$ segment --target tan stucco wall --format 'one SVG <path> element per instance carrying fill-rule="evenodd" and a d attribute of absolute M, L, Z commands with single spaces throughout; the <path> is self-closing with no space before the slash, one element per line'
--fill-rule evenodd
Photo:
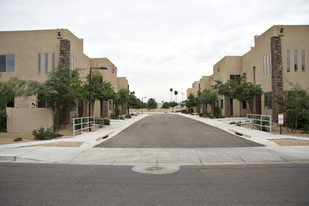
<path fill-rule="evenodd" d="M 21 133 L 25 132 L 30 133 L 35 129 L 39 129 L 41 126 L 46 129 L 47 128 L 49 128 L 53 126 L 54 120 L 53 111 L 48 109 L 42 108 L 34 108 L 36 109 L 28 108 L 6 108 L 7 118 L 7 131 L 10 132 L 17 133 Z"/>
<path fill-rule="evenodd" d="M 5 72 L 1 73 L 0 81 L 6 82 L 12 77 L 16 77 L 25 80 L 33 80 L 43 82 L 47 80 L 47 76 L 45 73 L 45 53 L 48 53 L 48 72 L 52 72 L 52 54 L 55 53 L 55 68 L 59 64 L 60 58 L 60 39 L 68 39 L 70 42 L 70 49 L 71 63 L 70 68 L 73 69 L 77 68 L 80 69 L 80 74 L 83 81 L 86 81 L 86 78 L 89 73 L 89 67 L 107 67 L 109 70 L 95 70 L 103 74 L 103 80 L 111 83 L 114 90 L 116 93 L 118 90 L 118 83 L 121 88 L 128 87 L 128 82 L 124 76 L 118 82 L 117 73 L 117 67 L 107 58 L 90 58 L 83 53 L 83 39 L 76 37 L 73 33 L 66 29 L 56 29 L 52 30 L 17 31 L 8 31 L 0 32 L 0 55 L 4 55 L 15 54 L 15 72 Z M 30 97 L 26 99 L 22 98 L 15 98 L 15 107 L 24 108 L 30 108 L 33 102 L 37 103 L 36 97 Z M 94 108 L 94 114 L 99 117 L 100 114 L 100 102 L 96 101 Z M 38 76 L 38 54 L 41 53 L 41 74 Z M 109 109 L 105 109 L 109 115 L 111 111 Z M 107 103 L 103 106 L 110 107 Z M 74 64 L 72 61 L 74 58 Z"/>
<path fill-rule="evenodd" d="M 289 90 L 292 82 L 294 84 L 298 83 L 302 88 L 307 89 L 309 88 L 309 52 L 308 48 L 309 42 L 309 25 L 297 25 L 293 26 L 285 25 L 274 25 L 262 34 L 254 37 L 254 41 L 255 43 L 251 50 L 242 56 L 227 56 L 223 58 L 213 66 L 213 75 L 210 76 L 210 85 L 214 85 L 216 79 L 225 82 L 229 79 L 230 75 L 234 75 L 238 74 L 241 75 L 245 73 L 247 77 L 247 81 L 261 86 L 263 92 L 272 92 L 272 84 L 270 68 L 271 64 L 270 57 L 271 50 L 270 49 L 271 42 L 270 41 L 271 37 L 276 36 L 280 36 L 281 40 L 282 63 L 283 77 L 283 90 Z M 242 115 L 243 116 L 247 111 L 243 109 L 238 101 L 234 100 L 233 103 L 234 116 Z M 264 95 L 261 96 L 261 104 L 262 114 L 272 115 L 272 109 L 264 109 Z M 301 50 L 305 50 L 305 72 L 301 72 Z M 286 50 L 290 50 L 290 54 L 291 72 L 287 72 Z M 298 54 L 298 71 L 294 73 L 294 50 L 297 50 Z M 264 56 L 268 58 L 268 70 L 264 69 Z M 200 80 L 201 84 L 201 88 L 204 88 L 204 77 Z M 226 111 L 222 108 L 222 115 Z M 220 96 L 219 101 L 223 98 Z M 193 91 L 191 93 L 195 94 Z"/>
<path fill-rule="evenodd" d="M 129 89 L 129 87 L 128 80 L 124 77 L 118 77 L 117 79 L 118 91 L 121 89 Z"/>

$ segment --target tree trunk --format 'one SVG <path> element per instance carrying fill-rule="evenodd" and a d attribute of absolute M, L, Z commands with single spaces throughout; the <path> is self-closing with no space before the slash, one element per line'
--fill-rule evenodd
<path fill-rule="evenodd" d="M 65 126 L 70 124 L 70 106 L 69 104 L 65 104 L 61 110 L 60 111 L 60 125 L 65 127 Z"/>

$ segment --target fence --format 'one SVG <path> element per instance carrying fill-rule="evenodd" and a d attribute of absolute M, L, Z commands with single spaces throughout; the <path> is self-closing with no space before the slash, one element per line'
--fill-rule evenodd
<path fill-rule="evenodd" d="M 248 125 L 252 125 L 253 128 L 255 126 L 260 127 L 260 130 L 263 131 L 263 128 L 269 128 L 269 132 L 272 133 L 272 116 L 270 115 L 251 114 L 250 114 L 247 114 L 246 119 L 247 117 L 247 128 L 248 126 Z"/>
<path fill-rule="evenodd" d="M 88 131 L 86 132 L 95 131 L 95 117 L 93 116 L 89 116 L 91 117 L 87 117 L 73 118 L 73 137 L 75 137 L 76 132 L 79 132 L 79 130 L 81 135 L 84 131 L 84 130 Z"/>

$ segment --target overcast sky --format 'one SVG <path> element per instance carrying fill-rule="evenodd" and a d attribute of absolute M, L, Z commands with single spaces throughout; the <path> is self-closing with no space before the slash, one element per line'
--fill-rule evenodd
<path fill-rule="evenodd" d="M 124 76 L 128 79 L 131 91 L 135 91 L 137 97 L 155 98 L 158 102 L 171 100 L 170 87 L 179 92 L 178 101 L 182 99 L 182 92 L 186 98 L 186 89 L 191 87 L 193 82 L 198 80 L 204 75 L 211 75 L 213 71 L 213 65 L 225 56 L 230 55 L 244 55 L 254 44 L 254 35 L 259 35 L 274 25 L 283 24 L 288 25 L 309 24 L 309 0 L 257 0 L 253 1 L 247 0 L 173 0 L 90 0 L 86 1 L 72 0 L 0 0 L 0 30 L 29 30 L 67 28 L 78 37 L 84 39 L 84 53 L 92 58 L 99 57 L 107 57 L 118 67 L 118 76 Z"/>

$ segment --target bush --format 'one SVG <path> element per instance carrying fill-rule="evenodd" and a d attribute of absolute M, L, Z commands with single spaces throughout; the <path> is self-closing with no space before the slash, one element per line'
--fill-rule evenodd
<path fill-rule="evenodd" d="M 45 130 L 42 126 L 41 128 L 36 130 L 35 128 L 32 132 L 32 134 L 35 138 L 35 140 L 48 140 L 62 136 L 64 135 L 57 134 L 53 132 L 53 127 L 48 128 L 45 132 Z"/>
<path fill-rule="evenodd" d="M 111 119 L 118 119 L 118 116 L 114 113 L 113 112 L 110 116 Z"/>
<path fill-rule="evenodd" d="M 16 138 L 15 137 L 14 142 L 20 141 L 24 140 L 23 139 L 19 137 L 20 138 Z"/>
<path fill-rule="evenodd" d="M 130 119 L 128 118 L 132 118 L 132 116 L 130 114 L 128 114 L 124 116 L 126 117 L 124 118 Z"/>
<path fill-rule="evenodd" d="M 103 121 L 103 125 L 110 125 L 110 120 L 108 119 L 104 119 Z"/>
<path fill-rule="evenodd" d="M 1 109 L 0 112 L 0 132 L 6 132 L 6 117 L 7 119 L 6 111 L 5 109 Z"/>
<path fill-rule="evenodd" d="M 221 116 L 221 109 L 219 107 L 215 106 L 213 110 L 214 116 L 216 118 L 220 118 Z"/>

